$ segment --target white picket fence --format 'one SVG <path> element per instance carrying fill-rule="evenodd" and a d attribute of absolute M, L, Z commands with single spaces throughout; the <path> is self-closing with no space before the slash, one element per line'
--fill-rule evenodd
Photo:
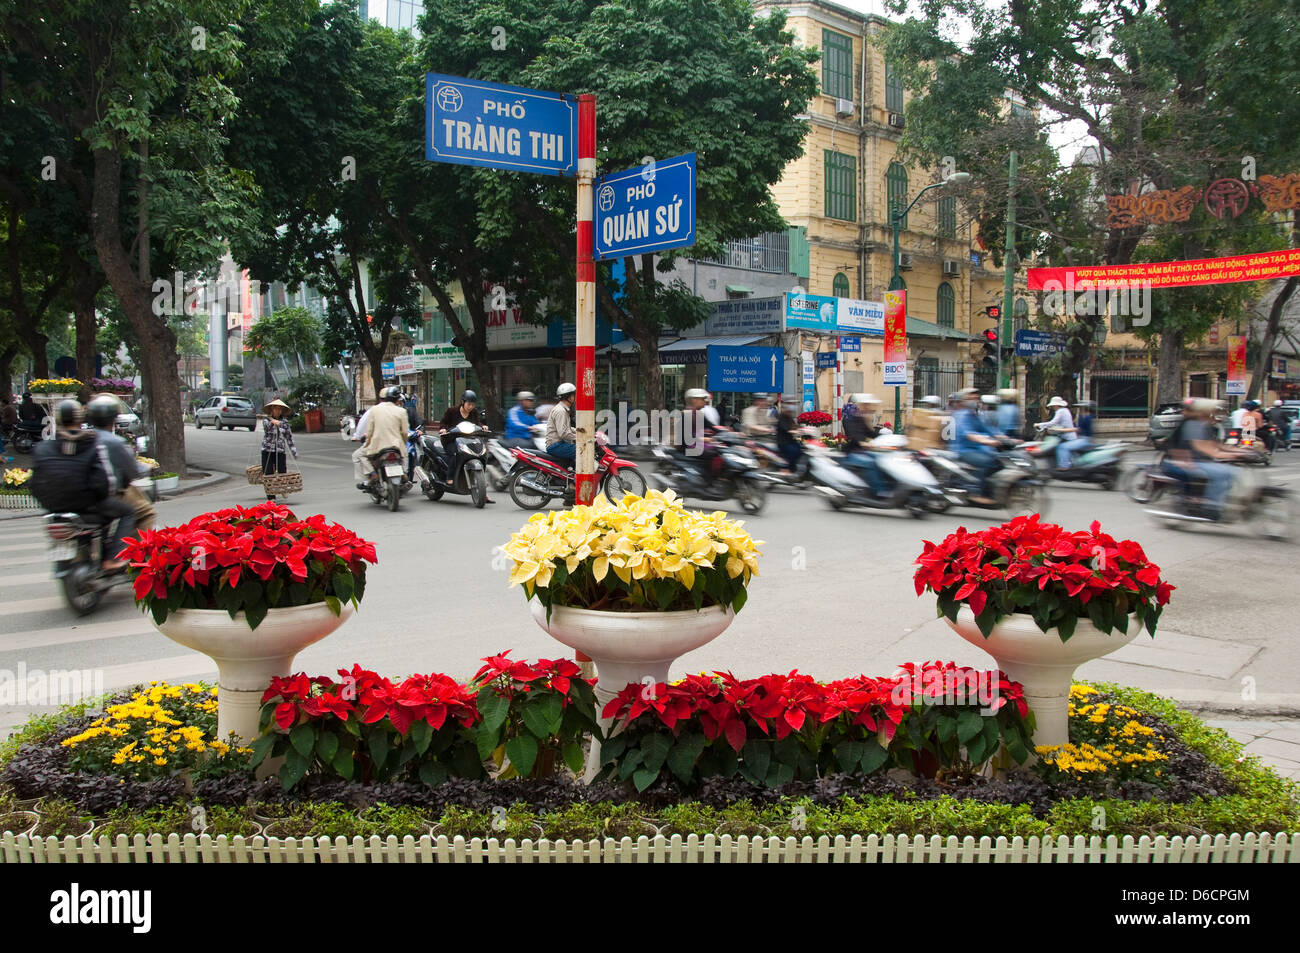
<path fill-rule="evenodd" d="M 276 863 L 471 862 L 512 863 L 804 863 L 833 862 L 886 863 L 1300 863 L 1300 833 L 1282 834 L 1254 833 L 1192 837 L 1124 837 L 992 838 L 886 835 L 787 838 L 697 834 L 567 842 L 563 841 L 430 837 L 285 838 L 162 834 L 108 837 L 32 837 L 6 832 L 0 836 L 0 853 L 5 863 L 103 863 L 136 862 Z"/>

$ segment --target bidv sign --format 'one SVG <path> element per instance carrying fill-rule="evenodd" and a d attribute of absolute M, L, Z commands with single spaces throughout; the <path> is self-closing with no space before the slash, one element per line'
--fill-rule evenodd
<path fill-rule="evenodd" d="M 432 73 L 426 73 L 426 159 L 434 161 L 557 175 L 573 174 L 576 169 L 577 103 L 561 94 Z"/>
<path fill-rule="evenodd" d="M 689 246 L 695 244 L 696 155 L 692 153 L 602 177 L 596 184 L 594 202 L 593 257 L 598 260 Z"/>

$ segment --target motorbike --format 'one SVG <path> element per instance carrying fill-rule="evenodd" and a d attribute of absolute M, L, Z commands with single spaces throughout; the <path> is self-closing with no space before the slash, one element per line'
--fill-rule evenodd
<path fill-rule="evenodd" d="M 1064 482 L 1096 483 L 1106 490 L 1114 489 L 1121 478 L 1123 458 L 1130 446 L 1122 441 L 1112 441 L 1101 444 L 1095 444 L 1077 455 L 1071 467 L 1063 470 L 1055 465 L 1057 448 L 1064 439 L 1058 429 L 1048 430 L 1045 424 L 1035 424 L 1037 439 L 1020 445 L 1018 451 L 1028 456 L 1044 476 Z"/>
<path fill-rule="evenodd" d="M 661 490 L 673 490 L 678 496 L 710 501 L 736 499 L 747 513 L 758 514 L 764 507 L 771 478 L 760 471 L 759 460 L 738 435 L 734 438 L 718 434 L 715 438 L 718 465 L 714 469 L 712 460 L 704 462 L 699 458 L 663 445 L 655 445 L 652 450 L 658 464 L 652 478 Z"/>
<path fill-rule="evenodd" d="M 463 421 L 453 428 L 454 439 L 451 447 L 444 447 L 441 436 L 422 435 L 419 465 L 415 469 L 415 478 L 425 496 L 432 501 L 439 501 L 444 494 L 469 495 L 475 508 L 482 508 L 487 501 L 488 481 L 485 466 L 487 451 L 485 444 L 492 432 L 469 421 Z"/>
<path fill-rule="evenodd" d="M 778 451 L 774 440 L 748 441 L 746 445 L 750 448 L 762 466 L 771 488 L 806 489 L 816 485 L 811 473 L 811 462 L 809 448 L 826 447 L 817 428 L 803 427 L 796 432 L 805 450 L 790 470 L 785 458 Z"/>
<path fill-rule="evenodd" d="M 401 450 L 397 447 L 386 447 L 369 458 L 374 471 L 364 489 L 376 504 L 386 504 L 389 510 L 395 512 L 398 508 L 402 494 L 411 485 L 406 475 L 406 469 L 403 465 Z"/>
<path fill-rule="evenodd" d="M 503 439 L 493 438 L 487 443 L 488 455 L 485 459 L 485 466 L 492 489 L 501 492 L 507 491 L 517 462 L 513 447 L 507 446 Z M 544 453 L 546 449 L 544 437 L 545 424 L 538 424 L 530 428 L 532 447 Z"/>
<path fill-rule="evenodd" d="M 1216 524 L 1249 523 L 1260 536 L 1276 540 L 1290 539 L 1292 517 L 1291 494 L 1288 488 L 1264 483 L 1251 471 L 1238 466 L 1222 511 L 1217 516 L 1198 500 L 1204 489 L 1204 480 L 1193 478 L 1185 482 L 1182 478 L 1161 470 L 1149 469 L 1145 502 L 1155 504 L 1163 498 L 1168 498 L 1168 503 L 1160 508 L 1153 508 L 1144 510 L 1157 524 L 1177 528 L 1183 523 Z"/>
<path fill-rule="evenodd" d="M 509 484 L 511 499 L 522 509 L 540 509 L 554 499 L 561 499 L 571 506 L 576 494 L 576 476 L 569 461 L 540 450 L 514 448 L 516 461 Z M 611 501 L 619 500 L 628 493 L 644 497 L 648 484 L 636 463 L 619 457 L 611 447 L 605 434 L 598 430 L 595 436 L 596 476 L 601 492 Z"/>
<path fill-rule="evenodd" d="M 1256 451 L 1256 455 L 1247 462 L 1270 465 L 1272 461 L 1272 452 L 1271 445 L 1275 445 L 1276 441 L 1266 440 L 1264 436 L 1265 430 L 1273 430 L 1272 425 L 1266 425 L 1264 429 L 1257 430 L 1232 427 L 1227 430 L 1223 440 L 1224 445 Z"/>
<path fill-rule="evenodd" d="M 129 580 L 125 571 L 106 571 L 103 567 L 108 539 L 108 529 L 114 520 L 100 515 L 65 512 L 48 514 L 44 517 L 46 532 L 51 541 L 50 558 L 54 566 L 54 578 L 60 583 L 66 602 L 73 611 L 82 616 L 88 615 L 97 608 L 105 592 Z"/>
<path fill-rule="evenodd" d="M 944 493 L 944 505 L 940 512 L 953 505 L 979 509 L 1005 509 L 1013 516 L 1037 514 L 1046 515 L 1048 500 L 1044 483 L 1031 459 L 1009 448 L 998 453 L 998 467 L 989 475 L 983 488 L 984 492 L 993 502 L 988 504 L 972 501 L 966 487 L 972 478 L 971 472 L 952 451 L 929 449 L 918 451 L 918 459 L 935 477 Z"/>
<path fill-rule="evenodd" d="M 869 442 L 880 473 L 892 487 L 886 494 L 878 496 L 873 492 L 869 480 L 851 458 L 835 456 L 827 451 L 812 451 L 810 464 L 813 478 L 819 482 L 815 489 L 825 497 L 829 505 L 837 510 L 847 507 L 861 507 L 873 509 L 903 509 L 915 518 L 922 518 L 929 512 L 940 512 L 960 498 L 947 496 L 932 473 L 922 465 L 914 454 L 907 450 L 907 437 L 890 433 L 881 435 Z"/>
<path fill-rule="evenodd" d="M 15 424 L 5 427 L 0 432 L 5 444 L 12 446 L 15 452 L 26 454 L 30 453 L 36 443 L 44 438 L 44 424 L 38 422 L 19 420 Z"/>

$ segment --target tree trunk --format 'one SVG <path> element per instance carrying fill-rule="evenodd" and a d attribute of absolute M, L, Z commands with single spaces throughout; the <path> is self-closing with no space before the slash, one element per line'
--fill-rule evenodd
<path fill-rule="evenodd" d="M 76 330 L 76 357 L 79 379 L 86 383 L 96 376 L 96 343 L 97 325 L 95 311 L 95 302 L 101 282 L 90 263 L 77 259 L 73 304 Z"/>
<path fill-rule="evenodd" d="M 13 394 L 12 364 L 18 352 L 17 345 L 10 345 L 0 352 L 0 395 L 7 396 Z"/>
<path fill-rule="evenodd" d="M 47 349 L 48 338 L 33 325 L 30 325 L 20 333 L 29 350 L 33 364 L 33 378 L 38 379 L 50 379 L 50 373 Z"/>
<path fill-rule="evenodd" d="M 91 213 L 92 234 L 97 255 L 105 277 L 120 301 L 140 345 L 145 395 L 152 419 L 153 453 L 165 469 L 183 475 L 186 471 L 183 414 L 179 391 L 177 339 L 166 323 L 152 313 L 149 275 L 137 275 L 125 248 L 121 244 L 120 200 L 121 190 L 121 155 L 109 149 L 98 149 L 93 152 L 94 174 Z"/>
<path fill-rule="evenodd" d="M 1177 327 L 1161 333 L 1157 372 L 1158 376 L 1156 401 L 1158 405 L 1179 402 L 1183 396 L 1182 368 L 1185 343 L 1183 330 Z"/>
<path fill-rule="evenodd" d="M 645 393 L 645 410 L 650 411 L 663 409 L 664 403 L 662 370 L 658 353 L 659 329 L 642 321 L 633 319 L 624 323 L 623 329 L 638 345 L 638 367 Z"/>
<path fill-rule="evenodd" d="M 1258 399 L 1262 396 L 1271 368 L 1271 358 L 1279 333 L 1282 317 L 1286 304 L 1300 285 L 1300 276 L 1290 276 L 1283 284 L 1271 304 L 1256 363 L 1246 395 L 1247 399 Z"/>

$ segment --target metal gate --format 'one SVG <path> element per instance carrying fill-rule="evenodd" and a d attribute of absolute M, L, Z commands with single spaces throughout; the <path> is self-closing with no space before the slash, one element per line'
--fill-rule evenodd
<path fill-rule="evenodd" d="M 934 395 L 946 400 L 947 395 L 961 389 L 965 384 L 967 365 L 961 362 L 944 362 L 922 358 L 917 361 L 914 370 L 913 403 L 928 395 Z"/>

